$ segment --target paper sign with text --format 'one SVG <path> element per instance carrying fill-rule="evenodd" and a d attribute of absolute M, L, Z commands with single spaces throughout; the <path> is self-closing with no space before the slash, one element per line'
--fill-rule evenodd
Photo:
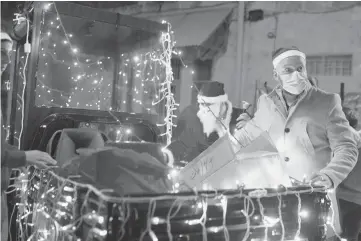
<path fill-rule="evenodd" d="M 224 137 L 220 138 L 192 161 L 180 171 L 177 181 L 182 185 L 180 186 L 185 185 L 192 188 L 197 187 L 208 177 L 228 163 L 234 159 L 235 155 L 231 145 L 230 137 L 226 134 Z"/>

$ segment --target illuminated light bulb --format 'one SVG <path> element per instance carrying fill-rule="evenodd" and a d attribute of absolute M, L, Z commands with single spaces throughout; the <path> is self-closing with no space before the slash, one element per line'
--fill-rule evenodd
<path fill-rule="evenodd" d="M 52 45 L 55 47 L 56 47 L 56 44 Z"/>
<path fill-rule="evenodd" d="M 299 216 L 302 218 L 307 218 L 308 216 L 308 212 L 304 210 L 302 210 L 299 212 Z"/>
<path fill-rule="evenodd" d="M 135 63 L 136 61 L 136 63 L 140 61 L 140 58 L 138 56 L 134 56 L 133 59 Z"/>
<path fill-rule="evenodd" d="M 64 39 L 63 44 L 67 44 L 68 42 L 69 41 L 65 40 Z"/>
<path fill-rule="evenodd" d="M 158 217 L 154 217 L 154 219 L 153 217 L 151 221 L 153 225 L 158 225 L 160 223 L 160 219 Z"/>
<path fill-rule="evenodd" d="M 172 169 L 170 172 L 170 176 L 174 178 L 175 177 L 178 175 L 178 171 L 176 169 Z"/>
<path fill-rule="evenodd" d="M 98 82 L 99 81 L 95 80 L 94 79 L 93 84 L 97 84 Z"/>
<path fill-rule="evenodd" d="M 50 24 L 53 25 L 55 23 L 51 21 Z"/>
<path fill-rule="evenodd" d="M 127 129 L 126 132 L 126 134 L 131 134 L 132 133 L 131 129 Z"/>
<path fill-rule="evenodd" d="M 44 5 L 44 10 L 48 10 L 50 8 L 51 4 L 52 3 L 49 3 Z"/>
<path fill-rule="evenodd" d="M 49 32 L 48 30 L 47 35 L 50 36 L 51 34 L 50 30 Z"/>
<path fill-rule="evenodd" d="M 74 65 L 77 66 L 79 64 L 76 62 L 74 62 Z"/>
<path fill-rule="evenodd" d="M 194 74 L 194 71 L 192 69 L 191 74 Z"/>
<path fill-rule="evenodd" d="M 71 34 L 68 35 L 70 38 L 74 36 Z"/>
<path fill-rule="evenodd" d="M 77 53 L 78 51 L 78 49 L 76 48 L 74 48 L 72 49 L 73 53 Z"/>
<path fill-rule="evenodd" d="M 327 219 L 327 224 L 332 224 L 332 218 L 328 216 Z"/>

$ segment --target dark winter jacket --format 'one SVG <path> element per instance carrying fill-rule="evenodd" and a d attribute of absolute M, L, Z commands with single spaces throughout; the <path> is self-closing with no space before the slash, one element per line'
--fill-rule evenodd
<path fill-rule="evenodd" d="M 12 146 L 7 143 L 6 144 L 5 136 L 6 138 L 6 133 L 3 127 L 2 117 L 1 119 L 1 192 L 4 192 L 8 188 L 11 169 L 13 168 L 17 168 L 25 166 L 26 163 L 25 152 L 17 149 L 15 146 Z"/>
<path fill-rule="evenodd" d="M 187 163 L 191 161 L 211 145 L 220 137 L 214 132 L 207 138 L 203 131 L 203 127 L 197 115 L 199 107 L 196 105 L 192 105 L 185 108 L 180 114 L 178 119 L 177 126 L 173 132 L 173 142 L 167 147 L 172 151 L 176 163 L 182 161 Z M 238 117 L 242 111 L 236 108 L 233 108 L 230 125 L 231 132 L 235 127 Z"/>
<path fill-rule="evenodd" d="M 10 180 L 11 169 L 20 167 L 25 166 L 26 160 L 25 156 L 25 152 L 17 150 L 17 148 L 6 143 L 5 136 L 6 138 L 6 133 L 3 127 L 2 114 L 0 119 L 1 131 L 1 240 L 7 240 L 8 234 L 8 215 L 7 200 L 5 191 L 7 190 Z"/>

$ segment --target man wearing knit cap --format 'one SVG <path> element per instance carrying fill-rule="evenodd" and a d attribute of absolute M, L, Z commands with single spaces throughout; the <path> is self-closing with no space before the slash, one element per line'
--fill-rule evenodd
<path fill-rule="evenodd" d="M 197 115 L 201 122 L 203 127 L 203 131 L 206 135 L 208 137 L 211 133 L 216 132 L 220 136 L 224 136 L 225 133 L 230 132 L 229 127 L 231 121 L 232 111 L 232 103 L 228 100 L 228 96 L 224 90 L 224 84 L 219 82 L 214 81 L 203 85 L 197 97 L 199 106 L 199 110 Z"/>
<path fill-rule="evenodd" d="M 8 220 L 6 194 L 5 192 L 8 187 L 10 174 L 12 168 L 18 168 L 23 167 L 27 165 L 35 165 L 39 167 L 46 167 L 48 164 L 55 165 L 56 161 L 51 158 L 48 154 L 37 150 L 25 151 L 18 150 L 16 147 L 8 145 L 5 139 L 5 132 L 3 126 L 2 113 L 1 115 L 0 121 L 1 127 L 1 240 L 7 240 L 8 234 Z M 10 62 L 10 58 L 12 49 L 12 39 L 6 31 L 5 26 L 1 25 L 1 74 L 4 72 Z"/>
<path fill-rule="evenodd" d="M 348 122 L 343 112 L 339 95 L 325 92 L 312 86 L 307 79 L 306 56 L 296 48 L 280 48 L 273 55 L 273 76 L 279 84 L 271 93 L 260 96 L 254 118 L 245 124 L 243 128 L 236 131 L 234 136 L 239 141 L 234 143 L 239 146 L 247 146 L 263 132 L 267 132 L 274 145 L 285 162 L 290 176 L 301 181 L 305 178 L 313 183 L 331 188 L 335 188 L 344 180 L 354 167 L 358 156 L 357 146 Z"/>
<path fill-rule="evenodd" d="M 198 105 L 192 105 L 187 107 L 179 116 L 176 128 L 173 133 L 174 140 L 168 147 L 173 153 L 176 162 L 183 162 L 183 164 L 190 162 L 204 151 L 218 139 L 220 135 L 222 136 L 226 129 L 232 133 L 237 122 L 236 120 L 242 110 L 236 108 L 232 108 L 232 104 L 228 101 L 228 97 L 225 92 L 224 88 L 224 84 L 214 81 L 203 82 L 198 94 Z"/>
<path fill-rule="evenodd" d="M 290 177 L 300 181 L 307 181 L 314 185 L 321 185 L 327 188 L 335 188 L 345 179 L 355 166 L 358 156 L 357 144 L 352 130 L 343 112 L 339 95 L 323 91 L 310 84 L 307 78 L 306 57 L 304 53 L 294 48 L 281 48 L 275 51 L 272 57 L 273 71 L 273 77 L 279 84 L 271 93 L 260 96 L 254 118 L 246 123 L 242 129 L 238 129 L 234 135 L 236 140 L 233 144 L 236 150 L 248 145 L 260 135 L 265 132 L 269 135 L 270 139 L 284 161 L 286 165 L 286 170 Z M 332 204 L 335 205 L 335 199 Z"/>

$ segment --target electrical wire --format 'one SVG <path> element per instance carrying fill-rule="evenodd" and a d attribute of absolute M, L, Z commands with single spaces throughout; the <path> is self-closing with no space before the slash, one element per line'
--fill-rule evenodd
<path fill-rule="evenodd" d="M 20 150 L 21 144 L 21 140 L 23 132 L 24 127 L 25 107 L 24 98 L 25 100 L 26 82 L 26 70 L 30 53 L 26 53 L 26 58 L 23 70 L 23 86 L 21 100 L 22 105 L 21 110 L 21 127 L 19 137 L 18 147 Z M 30 22 L 27 18 L 23 17 L 20 17 L 20 15 L 15 13 L 16 19 L 13 20 L 16 21 L 19 23 L 19 21 L 26 21 L 27 27 L 26 41 L 25 46 L 28 45 L 29 45 L 29 38 L 30 26 Z"/>

